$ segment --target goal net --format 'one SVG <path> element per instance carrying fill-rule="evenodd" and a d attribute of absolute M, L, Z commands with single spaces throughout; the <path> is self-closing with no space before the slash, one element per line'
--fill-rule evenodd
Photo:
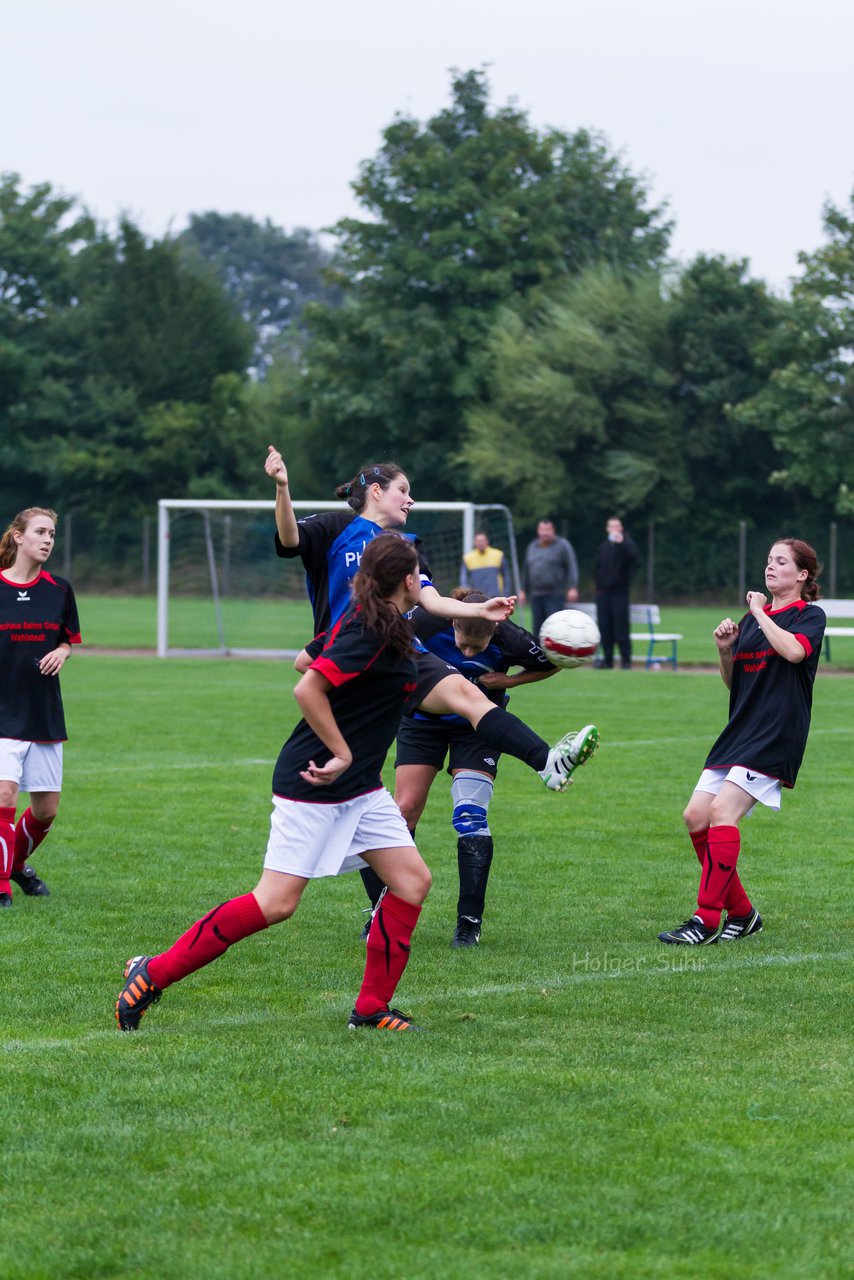
<path fill-rule="evenodd" d="M 229 655 L 248 657 L 292 657 L 314 634 L 301 559 L 279 559 L 273 548 L 275 502 L 264 501 L 163 499 L 158 503 L 158 573 L 157 652 L 160 657 Z M 492 544 L 504 549 L 510 575 L 507 591 L 519 592 L 519 578 L 511 513 L 506 507 L 461 502 L 423 503 L 410 518 L 411 529 L 421 537 L 437 589 L 445 595 L 458 585 L 462 555 L 472 547 L 475 530 L 484 529 Z M 314 512 L 349 509 L 337 501 L 294 501 L 297 517 Z"/>

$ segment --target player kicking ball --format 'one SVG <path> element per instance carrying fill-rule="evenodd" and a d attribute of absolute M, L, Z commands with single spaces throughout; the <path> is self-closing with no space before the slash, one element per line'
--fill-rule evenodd
<path fill-rule="evenodd" d="M 404 616 L 417 602 L 421 590 L 417 553 L 413 543 L 391 532 L 373 539 L 365 549 L 353 586 L 353 602 L 294 691 L 303 716 L 281 751 L 273 775 L 274 808 L 263 872 L 254 890 L 217 906 L 191 926 L 168 950 L 152 957 L 140 955 L 129 960 L 114 1012 L 121 1031 L 135 1031 L 145 1012 L 167 988 L 218 958 L 233 944 L 293 915 L 310 880 L 371 866 L 389 886 L 370 927 L 363 981 L 347 1026 L 388 1031 L 420 1030 L 390 1003 L 407 963 L 412 935 L 432 879 L 390 794 L 382 785 L 380 771 L 399 724 L 403 707 L 416 682 L 411 626 Z"/>

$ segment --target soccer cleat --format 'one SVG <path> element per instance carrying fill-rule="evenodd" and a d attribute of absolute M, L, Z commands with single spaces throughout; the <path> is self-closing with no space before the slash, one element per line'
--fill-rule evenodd
<path fill-rule="evenodd" d="M 116 1020 L 121 1031 L 132 1031 L 136 1030 L 145 1011 L 153 1004 L 160 1000 L 162 993 L 150 980 L 147 967 L 151 957 L 145 956 L 135 956 L 128 961 L 124 971 L 125 985 L 118 997 L 115 1008 Z"/>
<path fill-rule="evenodd" d="M 20 887 L 24 894 L 28 896 L 50 896 L 50 890 L 43 880 L 38 877 L 35 871 L 28 863 L 20 870 L 11 874 L 11 880 Z"/>
<path fill-rule="evenodd" d="M 599 731 L 595 725 L 587 725 L 581 731 L 567 733 L 549 752 L 545 768 L 539 772 L 547 788 L 554 791 L 563 791 L 571 782 L 571 776 L 575 769 L 586 762 L 597 750 L 599 743 Z"/>
<path fill-rule="evenodd" d="M 11 893 L 5 892 L 0 892 L 0 909 L 7 908 L 11 908 L 13 904 L 13 899 Z"/>
<path fill-rule="evenodd" d="M 720 941 L 730 941 L 745 938 L 762 931 L 763 926 L 761 916 L 756 909 L 752 908 L 749 914 L 743 917 L 729 916 L 720 934 Z"/>
<path fill-rule="evenodd" d="M 359 1015 L 354 1008 L 348 1020 L 348 1029 L 358 1029 L 363 1027 L 391 1031 L 420 1031 L 424 1029 L 414 1025 L 409 1018 L 400 1011 L 395 1009 L 380 1010 L 374 1014 L 366 1016 Z"/>
<path fill-rule="evenodd" d="M 699 915 L 695 915 L 681 925 L 673 929 L 659 933 L 658 937 L 662 942 L 671 944 L 704 945 L 716 943 L 722 931 L 722 923 L 715 929 L 708 928 Z"/>
<path fill-rule="evenodd" d="M 465 916 L 459 916 L 457 922 L 457 926 L 451 942 L 451 948 L 468 948 L 478 946 L 481 936 L 481 922 Z"/>

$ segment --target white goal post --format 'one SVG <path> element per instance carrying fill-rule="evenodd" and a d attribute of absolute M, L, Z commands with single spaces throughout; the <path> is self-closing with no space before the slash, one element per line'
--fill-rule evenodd
<path fill-rule="evenodd" d="M 306 600 L 302 561 L 277 558 L 273 549 L 275 501 L 271 500 L 161 499 L 158 504 L 157 653 L 159 657 L 197 656 L 292 657 L 311 635 L 302 635 L 298 646 L 276 644 L 286 601 Z M 458 583 L 462 555 L 472 548 L 475 530 L 485 527 L 493 544 L 504 549 L 511 577 L 507 589 L 518 593 L 520 582 L 512 515 L 505 505 L 466 502 L 419 502 L 410 522 L 421 537 L 439 589 L 447 593 Z M 321 511 L 348 510 L 347 503 L 325 500 L 292 502 L 297 515 Z"/>

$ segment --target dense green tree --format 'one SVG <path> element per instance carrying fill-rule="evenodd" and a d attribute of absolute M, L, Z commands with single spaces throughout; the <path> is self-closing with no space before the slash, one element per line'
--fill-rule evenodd
<path fill-rule="evenodd" d="M 458 449 L 466 411 L 485 390 L 481 355 L 498 307 L 535 297 L 538 290 L 603 259 L 626 274 L 639 273 L 662 260 L 670 232 L 660 209 L 648 207 L 645 187 L 591 133 L 538 133 L 514 106 L 490 111 L 485 74 L 473 71 L 454 77 L 451 105 L 425 124 L 400 115 L 386 131 L 379 153 L 363 165 L 354 189 L 370 218 L 339 222 L 338 281 L 346 299 L 343 308 L 311 308 L 314 341 L 309 358 L 310 403 L 328 457 L 343 472 L 367 454 L 417 456 L 419 491 L 430 497 L 466 492 L 466 475 L 449 470 L 449 459 Z"/>
<path fill-rule="evenodd" d="M 256 452 L 261 444 L 251 431 L 256 418 L 244 396 L 244 372 L 250 355 L 252 335 L 208 270 L 191 263 L 172 240 L 148 241 L 130 221 L 123 221 L 115 237 L 93 227 L 87 241 L 69 234 L 58 244 L 48 236 L 56 260 L 52 271 L 7 291 L 13 303 L 30 293 L 17 329 L 27 328 L 27 367 L 6 407 L 3 458 L 15 475 L 16 501 L 50 502 L 86 512 L 109 546 L 120 546 L 122 522 L 149 510 L 164 492 L 180 496 L 190 492 L 239 493 L 248 479 L 244 457 L 248 442 Z M 61 231 L 65 218 L 73 228 L 71 204 L 52 201 L 48 189 L 38 189 L 42 206 L 51 210 Z M 18 240 L 27 240 L 18 225 Z M 50 279 L 50 291 L 39 280 Z"/>
<path fill-rule="evenodd" d="M 690 487 L 679 447 L 679 417 L 674 403 L 666 307 L 655 273 L 626 280 L 608 267 L 591 267 L 542 304 L 529 324 L 509 310 L 501 315 L 489 341 L 490 401 L 470 409 L 460 458 L 476 489 L 506 501 L 522 516 L 531 520 L 546 511 L 562 512 L 573 526 L 592 524 L 598 529 L 608 512 L 619 511 L 638 520 L 665 511 L 671 518 L 684 511 Z"/>
<path fill-rule="evenodd" d="M 335 306 L 340 300 L 338 290 L 324 283 L 324 272 L 330 262 L 330 254 L 322 248 L 315 233 L 299 228 L 289 234 L 266 219 L 263 223 L 238 213 L 226 215 L 211 211 L 190 216 L 188 228 L 178 237 L 180 245 L 209 264 L 243 319 L 252 326 L 255 334 L 254 367 L 262 374 L 275 357 L 285 354 L 297 356 L 306 344 L 302 310 L 308 302 L 319 301 Z"/>
<path fill-rule="evenodd" d="M 793 287 L 791 310 L 776 347 L 777 366 L 764 386 L 736 411 L 737 420 L 747 428 L 770 433 L 781 462 L 773 478 L 789 495 L 808 494 L 841 515 L 854 516 L 854 378 L 851 359 L 854 352 L 854 193 L 847 211 L 827 204 L 823 221 L 829 242 L 814 253 L 799 255 L 804 271 Z"/>

